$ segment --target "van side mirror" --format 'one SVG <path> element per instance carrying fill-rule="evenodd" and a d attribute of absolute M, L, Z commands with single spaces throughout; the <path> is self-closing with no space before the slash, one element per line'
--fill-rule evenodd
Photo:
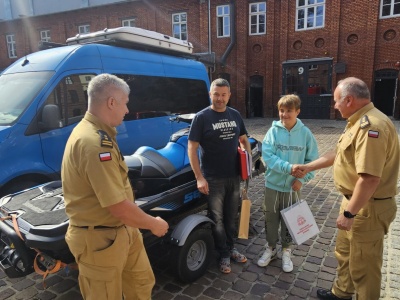
<path fill-rule="evenodd" d="M 39 124 L 41 129 L 46 130 L 51 130 L 62 127 L 61 117 L 59 108 L 57 105 L 53 104 L 48 104 L 44 106 L 42 113 L 42 120 Z"/>

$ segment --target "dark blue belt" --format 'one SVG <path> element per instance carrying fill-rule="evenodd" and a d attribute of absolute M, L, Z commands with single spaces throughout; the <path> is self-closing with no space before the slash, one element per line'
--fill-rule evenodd
<path fill-rule="evenodd" d="M 393 198 L 391 197 L 386 197 L 384 198 L 373 198 L 371 199 L 378 200 L 385 200 Z M 350 200 L 350 199 L 352 195 L 351 194 L 349 195 L 344 195 L 344 196 L 346 199 Z"/>

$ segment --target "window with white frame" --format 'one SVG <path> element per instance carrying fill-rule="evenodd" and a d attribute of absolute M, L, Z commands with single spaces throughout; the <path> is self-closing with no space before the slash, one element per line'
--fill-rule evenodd
<path fill-rule="evenodd" d="M 266 32 L 266 2 L 259 2 L 257 3 L 253 3 L 249 4 L 249 33 L 250 35 L 254 35 L 265 34 Z"/>
<path fill-rule="evenodd" d="M 50 34 L 50 30 L 42 30 L 41 32 L 40 30 L 40 35 L 41 41 L 48 42 L 52 41 L 51 40 Z"/>
<path fill-rule="evenodd" d="M 135 27 L 135 20 L 133 17 L 132 19 L 128 19 L 122 20 L 122 26 L 125 27 Z"/>
<path fill-rule="evenodd" d="M 11 58 L 16 58 L 17 56 L 16 52 L 16 48 L 15 35 L 13 34 L 8 34 L 10 35 L 6 35 L 6 39 L 8 52 L 8 57 Z"/>
<path fill-rule="evenodd" d="M 187 14 L 185 13 L 175 13 L 177 14 L 172 14 L 172 27 L 173 37 L 183 40 L 187 40 Z"/>
<path fill-rule="evenodd" d="M 391 17 L 400 16 L 400 0 L 381 0 L 380 9 L 380 17 L 383 18 L 387 18 Z"/>
<path fill-rule="evenodd" d="M 228 5 L 221 5 L 223 6 L 218 6 L 216 7 L 217 13 L 217 36 L 220 37 L 229 37 L 230 35 L 230 6 Z"/>
<path fill-rule="evenodd" d="M 320 28 L 324 27 L 325 11 L 325 0 L 297 0 L 296 28 L 296 30 L 304 30 L 311 29 Z"/>
<path fill-rule="evenodd" d="M 84 25 L 82 25 L 78 26 L 78 30 L 79 34 L 83 34 L 90 33 L 90 25 L 86 24 Z"/>

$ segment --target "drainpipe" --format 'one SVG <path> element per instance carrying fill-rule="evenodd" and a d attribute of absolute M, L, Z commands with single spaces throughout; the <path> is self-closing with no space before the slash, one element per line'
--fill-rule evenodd
<path fill-rule="evenodd" d="M 208 52 L 211 56 L 212 50 L 212 46 L 211 29 L 211 6 L 210 1 L 212 0 L 208 0 Z M 209 81 L 211 82 L 212 80 L 212 73 L 213 73 L 215 69 L 215 65 L 214 63 L 214 67 L 209 67 L 208 70 Z"/>
<path fill-rule="evenodd" d="M 212 54 L 211 53 L 212 48 L 211 45 L 211 7 L 210 0 L 208 0 L 208 53 Z"/>
<path fill-rule="evenodd" d="M 230 21 L 231 39 L 230 43 L 227 48 L 225 52 L 222 56 L 220 60 L 221 65 L 224 66 L 226 65 L 226 61 L 236 42 L 236 34 L 235 23 L 236 19 L 235 8 L 235 0 L 231 0 L 230 3 L 231 16 Z"/>

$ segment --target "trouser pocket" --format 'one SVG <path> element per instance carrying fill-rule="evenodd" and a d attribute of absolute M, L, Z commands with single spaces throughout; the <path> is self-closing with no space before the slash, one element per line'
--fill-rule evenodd
<path fill-rule="evenodd" d="M 120 299 L 122 298 L 121 287 L 122 283 L 117 274 L 117 267 L 107 267 L 91 265 L 86 263 L 80 262 L 79 265 L 79 279 L 80 289 L 85 300 Z"/>

